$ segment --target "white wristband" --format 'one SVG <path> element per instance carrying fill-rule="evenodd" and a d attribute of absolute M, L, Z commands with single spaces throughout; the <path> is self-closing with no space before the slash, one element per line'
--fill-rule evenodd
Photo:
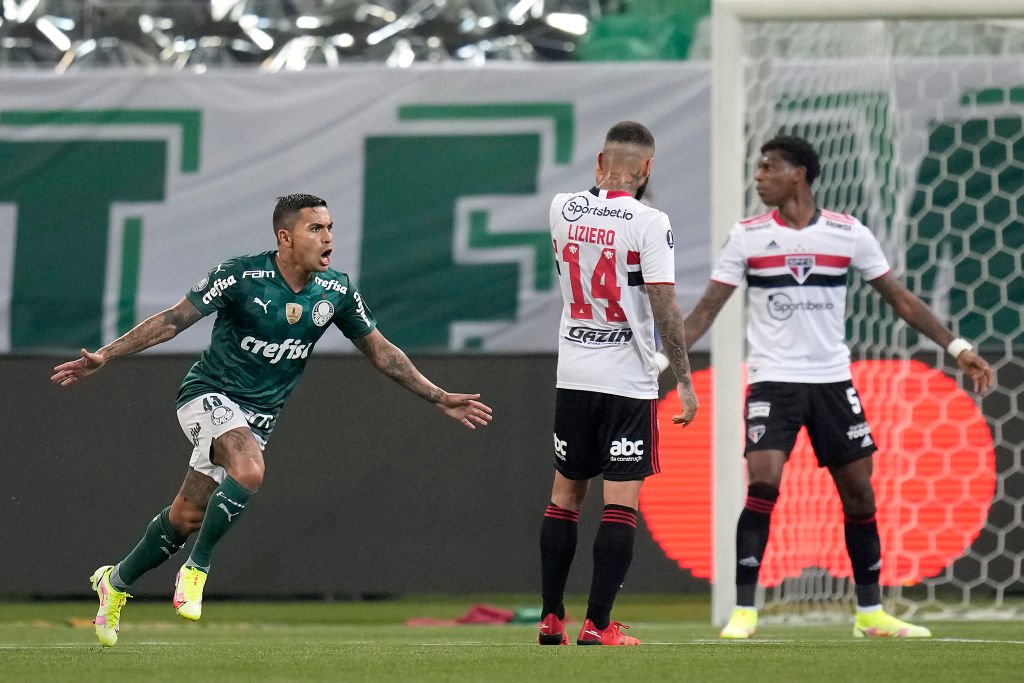
<path fill-rule="evenodd" d="M 966 340 L 958 337 L 951 341 L 946 348 L 947 352 L 955 359 L 963 352 L 973 350 L 973 346 Z"/>

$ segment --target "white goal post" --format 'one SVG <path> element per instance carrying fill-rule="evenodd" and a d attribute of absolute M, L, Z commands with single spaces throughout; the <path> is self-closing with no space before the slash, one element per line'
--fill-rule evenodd
<path fill-rule="evenodd" d="M 1023 0 L 713 0 L 711 25 L 712 55 L 712 186 L 712 264 L 736 220 L 751 213 L 750 177 L 761 134 L 769 132 L 768 125 L 762 130 L 749 118 L 752 61 L 747 51 L 750 27 L 765 24 L 779 26 L 780 22 L 848 22 L 867 21 L 1024 20 Z M 741 436 L 744 432 L 742 411 L 744 347 L 743 295 L 736 295 L 721 312 L 711 331 L 714 418 L 712 454 L 714 471 L 712 621 L 720 626 L 727 620 L 735 601 L 734 569 L 735 526 L 743 504 L 745 492 Z M 910 207 L 905 192 L 901 200 L 894 190 L 889 215 L 906 214 Z M 1009 561 L 1016 564 L 1015 574 L 1005 584 L 1020 583 L 1021 550 L 1016 548 Z M 1016 328 L 1004 341 L 1010 356 L 1022 337 Z M 895 250 L 890 252 L 899 275 L 901 244 L 899 237 Z M 871 227 L 896 232 L 894 226 L 872 225 L 871 216 L 857 216 Z M 929 342 L 913 339 L 914 348 L 908 353 L 927 351 Z M 1021 451 L 1019 440 L 1012 442 L 1009 449 L 1020 465 Z M 898 177 L 876 179 L 881 184 L 898 184 Z M 900 158 L 896 151 L 891 161 L 898 175 Z M 996 495 L 1005 494 L 1002 479 L 998 480 Z M 1019 500 L 1012 505 L 1019 521 L 1021 508 Z M 962 601 L 970 602 L 970 594 L 962 591 Z M 1024 69 L 1018 85 L 1024 88 Z M 764 106 L 778 108 L 776 100 Z M 778 541 L 774 534 L 768 548 Z M 899 339 L 907 341 L 905 329 Z M 872 424 L 877 416 L 868 413 Z M 758 57 L 767 63 L 772 57 Z M 865 58 L 881 59 L 877 54 Z"/>

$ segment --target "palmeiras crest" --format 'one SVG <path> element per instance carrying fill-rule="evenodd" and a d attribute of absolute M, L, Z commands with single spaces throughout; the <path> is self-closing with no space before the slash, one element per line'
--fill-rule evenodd
<path fill-rule="evenodd" d="M 815 256 L 811 255 L 803 255 L 799 256 L 786 256 L 786 265 L 799 284 L 803 284 L 809 276 L 815 265 Z"/>

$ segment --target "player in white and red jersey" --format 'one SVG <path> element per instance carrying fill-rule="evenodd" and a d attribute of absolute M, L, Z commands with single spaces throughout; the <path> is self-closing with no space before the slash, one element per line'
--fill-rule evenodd
<path fill-rule="evenodd" d="M 675 285 L 674 240 L 667 215 L 640 202 L 628 191 L 611 191 L 595 187 L 582 192 L 557 194 L 550 207 L 550 223 L 563 300 L 559 337 L 558 388 L 606 393 L 640 399 L 658 398 L 658 373 L 654 358 L 656 351 L 654 318 L 648 294 L 648 285 Z"/>
<path fill-rule="evenodd" d="M 854 268 L 869 282 L 889 273 L 890 267 L 877 240 L 867 228 L 850 216 L 817 209 L 804 229 L 789 228 L 777 208 L 770 212 L 742 221 L 734 227 L 711 276 L 712 281 L 733 288 L 746 281 L 748 288 L 749 349 L 748 374 L 752 383 L 764 381 L 822 383 L 850 380 L 850 353 L 845 341 L 845 314 L 848 272 Z"/>
<path fill-rule="evenodd" d="M 906 323 L 948 350 L 982 395 L 991 386 L 992 369 L 965 340 L 956 337 L 893 275 L 876 237 L 854 217 L 817 208 L 810 188 L 820 169 L 817 153 L 805 139 L 781 135 L 763 144 L 755 178 L 757 193 L 772 211 L 739 222 L 732 230 L 704 295 L 684 321 L 689 345 L 705 333 L 733 291 L 745 280 L 748 294 L 748 387 L 746 406 L 748 496 L 737 526 L 736 608 L 720 636 L 724 638 L 749 638 L 756 630 L 755 590 L 769 534 L 770 516 L 779 495 L 782 472 L 800 429 L 805 426 L 820 466 L 828 467 L 843 505 L 846 544 L 853 569 L 857 603 L 854 637 L 930 637 L 929 630 L 894 618 L 881 609 L 879 582 L 881 555 L 871 478 L 875 445 L 849 370 L 850 354 L 845 342 L 845 307 L 849 269 L 858 271 Z"/>
<path fill-rule="evenodd" d="M 603 474 L 604 513 L 594 546 L 594 571 L 586 616 L 577 645 L 639 645 L 639 640 L 623 634 L 619 623 L 611 621 L 610 613 L 631 561 L 640 489 L 646 477 L 658 472 L 657 396 L 659 371 L 655 359 L 655 329 L 677 378 L 682 411 L 673 421 L 686 427 L 694 419 L 698 406 L 691 382 L 681 313 L 675 301 L 674 242 L 668 216 L 639 202 L 650 176 L 655 141 L 649 130 L 638 122 L 626 121 L 611 127 L 597 160 L 596 185 L 589 190 L 556 195 L 550 207 L 550 227 L 564 303 L 560 327 L 554 443 L 554 481 L 541 532 L 543 609 L 538 643 L 553 645 L 569 644 L 564 628 L 564 589 L 576 546 L 577 521 L 591 478 Z"/>

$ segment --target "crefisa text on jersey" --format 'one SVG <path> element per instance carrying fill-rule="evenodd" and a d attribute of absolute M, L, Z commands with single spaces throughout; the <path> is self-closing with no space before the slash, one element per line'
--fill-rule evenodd
<path fill-rule="evenodd" d="M 334 280 L 328 280 L 315 275 L 314 279 L 316 283 L 328 291 L 336 291 L 343 295 L 347 293 L 347 287 Z"/>
<path fill-rule="evenodd" d="M 581 225 L 576 225 L 570 224 L 568 230 L 568 240 L 573 241 L 600 244 L 606 246 L 614 246 L 615 234 L 614 230 Z"/>
<path fill-rule="evenodd" d="M 219 297 L 226 289 L 238 283 L 233 274 L 225 278 L 217 278 L 209 289 L 203 296 L 201 301 L 205 304 L 210 304 L 214 298 Z"/>
<path fill-rule="evenodd" d="M 270 364 L 276 364 L 284 358 L 291 360 L 301 359 L 307 357 L 313 345 L 312 343 L 302 344 L 301 340 L 288 338 L 281 343 L 269 343 L 264 340 L 260 340 L 252 336 L 245 336 L 240 343 L 240 347 L 244 350 L 255 355 L 261 355 L 265 358 L 270 359 Z"/>

